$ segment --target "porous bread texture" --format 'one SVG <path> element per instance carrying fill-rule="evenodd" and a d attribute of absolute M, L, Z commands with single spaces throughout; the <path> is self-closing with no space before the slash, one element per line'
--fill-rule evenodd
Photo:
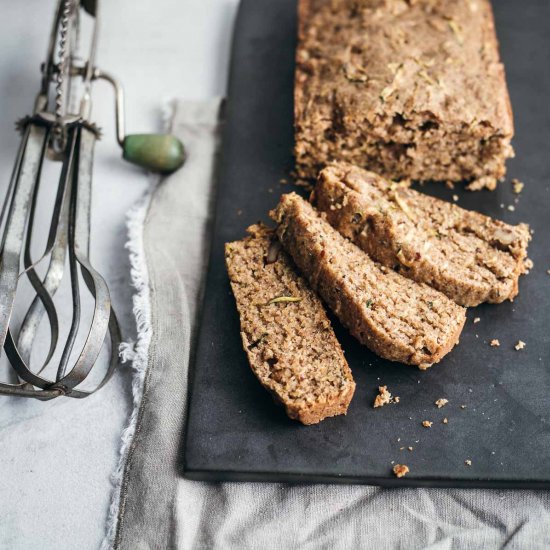
<path fill-rule="evenodd" d="M 248 229 L 249 235 L 244 240 L 225 244 L 226 265 L 240 318 L 242 342 L 252 370 L 260 382 L 284 407 L 289 417 L 307 425 L 317 423 L 327 417 L 345 414 L 355 390 L 355 382 L 320 300 L 296 272 L 291 260 L 283 250 L 277 250 L 277 238 L 265 226 L 255 225 Z"/>
<path fill-rule="evenodd" d="M 470 180 L 472 189 L 494 188 L 498 179 L 505 175 L 505 160 L 512 156 L 513 120 L 503 65 L 500 61 L 490 0 L 299 0 L 299 40 L 296 57 L 295 96 L 295 153 L 298 176 L 314 179 L 319 170 L 332 161 L 347 161 L 394 179 L 458 181 Z"/>
<path fill-rule="evenodd" d="M 278 206 L 272 213 L 273 219 L 278 223 L 277 234 L 283 246 L 291 256 L 301 272 L 342 323 L 360 342 L 382 357 L 390 360 L 416 365 L 437 363 L 457 342 L 465 321 L 465 310 L 439 292 L 424 284 L 419 284 L 372 260 L 361 250 L 341 235 L 306 201 L 295 193 L 282 196 Z"/>
<path fill-rule="evenodd" d="M 316 207 L 325 213 L 329 223 L 377 261 L 416 281 L 429 284 L 463 306 L 475 306 L 483 302 L 497 303 L 513 299 L 518 293 L 519 276 L 524 273 L 530 234 L 528 224 L 514 226 L 391 182 L 372 172 L 344 163 L 334 163 L 320 172 L 313 197 Z"/>

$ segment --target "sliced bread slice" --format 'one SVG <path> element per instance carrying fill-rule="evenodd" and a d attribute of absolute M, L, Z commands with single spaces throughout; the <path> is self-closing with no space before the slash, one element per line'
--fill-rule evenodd
<path fill-rule="evenodd" d="M 512 299 L 518 294 L 518 279 L 525 271 L 525 262 L 530 234 L 527 224 L 513 226 L 391 182 L 375 174 L 349 164 L 340 163 L 329 166 L 321 171 L 314 193 L 314 201 L 318 209 L 324 212 L 329 223 L 377 261 L 416 281 L 426 283 L 442 292 L 459 304 L 473 307 L 483 302 L 497 303 Z"/>
<path fill-rule="evenodd" d="M 439 292 L 424 284 L 417 283 L 374 261 L 365 253 L 337 232 L 310 204 L 295 193 L 284 195 L 272 216 L 278 224 L 277 234 L 282 244 L 311 285 L 356 338 L 380 356 L 390 360 L 416 365 L 428 365 L 438 362 L 457 342 L 465 321 L 465 310 Z"/>
<path fill-rule="evenodd" d="M 260 224 L 247 229 L 250 235 L 242 240 L 226 244 L 225 256 L 228 273 L 240 316 L 242 342 L 252 370 L 260 382 L 284 406 L 289 417 L 305 424 L 317 423 L 327 417 L 345 414 L 355 390 L 355 382 L 322 304 L 316 295 L 296 272 L 292 261 L 281 248 L 273 232 Z"/>

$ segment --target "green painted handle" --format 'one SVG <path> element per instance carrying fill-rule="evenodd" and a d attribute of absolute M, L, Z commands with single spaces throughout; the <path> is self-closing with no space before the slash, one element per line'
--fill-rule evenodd
<path fill-rule="evenodd" d="M 143 167 L 151 171 L 164 174 L 172 173 L 182 166 L 185 160 L 185 152 L 184 147 L 181 141 L 173 135 L 157 134 L 135 134 L 126 136 L 123 143 L 123 158 L 132 163 Z"/>

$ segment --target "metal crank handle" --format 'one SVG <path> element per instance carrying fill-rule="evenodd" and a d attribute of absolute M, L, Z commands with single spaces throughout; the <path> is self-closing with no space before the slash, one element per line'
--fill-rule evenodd
<path fill-rule="evenodd" d="M 156 173 L 169 174 L 180 168 L 185 160 L 185 150 L 181 141 L 173 135 L 165 134 L 137 134 L 125 135 L 124 98 L 124 92 L 121 83 L 110 74 L 95 68 L 93 72 L 93 79 L 99 79 L 109 82 L 114 89 L 116 102 L 115 108 L 117 140 L 123 151 L 123 159 Z"/>

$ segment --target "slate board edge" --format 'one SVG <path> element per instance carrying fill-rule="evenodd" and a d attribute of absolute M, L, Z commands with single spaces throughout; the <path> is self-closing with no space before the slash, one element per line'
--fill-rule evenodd
<path fill-rule="evenodd" d="M 254 481 L 304 483 L 355 483 L 393 487 L 468 487 L 491 488 L 495 489 L 516 488 L 535 489 L 550 488 L 550 481 L 523 479 L 514 480 L 493 478 L 489 479 L 464 478 L 458 479 L 441 478 L 433 479 L 408 477 L 398 480 L 390 476 L 385 477 L 323 475 L 319 473 L 312 475 L 279 471 L 279 472 L 238 471 L 233 468 L 212 470 L 199 468 L 184 469 L 184 476 L 190 479 L 213 481 Z M 232 50 L 234 51 L 242 13 L 250 3 L 245 0 L 241 5 L 235 27 Z M 227 159 L 227 153 L 225 145 L 222 149 L 220 174 L 222 173 Z M 234 67 L 237 61 L 232 54 L 230 76 L 230 90 L 234 71 Z M 219 206 L 219 201 L 216 201 L 215 228 L 219 226 L 220 222 L 218 214 Z M 190 407 L 192 406 L 193 394 L 193 389 L 190 385 Z M 192 385 L 194 365 L 192 363 L 190 375 Z M 227 109 L 228 117 L 231 117 L 230 101 Z M 211 268 L 207 277 L 211 276 Z M 202 322 L 199 329 L 202 330 Z"/>

